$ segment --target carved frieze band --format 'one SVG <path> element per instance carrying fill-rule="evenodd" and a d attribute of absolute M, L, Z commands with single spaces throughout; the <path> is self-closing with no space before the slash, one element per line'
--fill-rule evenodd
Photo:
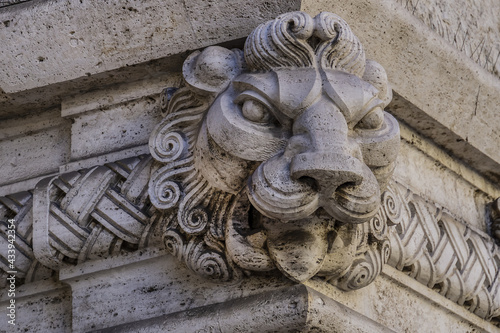
<path fill-rule="evenodd" d="M 16 271 L 17 283 L 28 282 L 48 277 L 52 274 L 52 270 L 59 270 L 64 263 L 72 264 L 116 254 L 123 250 L 133 250 L 147 245 L 158 215 L 152 207 L 147 194 L 147 186 L 149 179 L 152 160 L 150 156 L 144 155 L 108 164 L 45 179 L 38 184 L 33 192 L 24 192 L 0 198 L 1 235 L 0 240 L 0 262 L 4 276 L 9 271 Z M 15 260 L 11 261 L 7 251 L 9 243 L 8 219 L 14 219 L 16 235 L 15 240 L 16 253 Z"/>
<path fill-rule="evenodd" d="M 498 268 L 500 263 L 500 255 L 499 248 L 490 236 L 471 228 L 454 218 L 442 208 L 434 203 L 414 194 L 405 186 L 395 183 L 382 195 L 383 216 L 390 228 L 391 253 L 388 264 L 408 274 L 424 285 L 438 292 L 449 299 L 465 307 L 480 317 L 489 320 L 500 316 L 500 285 Z"/>
<path fill-rule="evenodd" d="M 33 197 L 31 192 L 23 192 L 1 197 L 0 198 L 0 265 L 1 269 L 0 274 L 0 288 L 5 287 L 7 283 L 8 271 L 16 271 L 16 283 L 20 284 L 43 279 L 51 276 L 53 272 L 51 269 L 44 266 L 37 260 L 33 251 L 32 241 L 33 237 Z M 14 220 L 14 226 L 15 233 L 9 232 L 10 220 Z M 15 245 L 13 251 L 7 251 L 13 247 L 8 245 Z"/>

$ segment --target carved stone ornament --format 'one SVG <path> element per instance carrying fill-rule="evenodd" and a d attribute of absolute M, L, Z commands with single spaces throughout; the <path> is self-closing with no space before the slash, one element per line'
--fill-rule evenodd
<path fill-rule="evenodd" d="M 399 145 L 399 128 L 395 119 L 383 110 L 392 98 L 384 69 L 374 61 L 366 60 L 360 43 L 343 20 L 334 14 L 322 13 L 313 18 L 301 11 L 283 15 L 256 28 L 248 38 L 244 51 L 213 47 L 190 54 L 183 66 L 184 85 L 176 91 L 165 89 L 164 118 L 149 137 L 151 153 L 44 179 L 33 190 L 0 197 L 0 287 L 4 289 L 9 270 L 17 272 L 16 284 L 48 278 L 64 266 L 157 245 L 161 238 L 169 251 L 196 273 L 218 280 L 229 281 L 253 272 L 280 271 L 293 281 L 302 282 L 318 275 L 344 290 L 358 289 L 372 282 L 387 263 L 484 319 L 500 321 L 500 249 L 493 238 L 453 216 L 437 204 L 415 194 L 404 185 L 391 180 Z M 500 235 L 500 202 L 499 198 L 490 207 L 493 234 Z M 8 257 L 13 246 L 16 254 L 15 262 Z M 15 224 L 15 237 L 11 237 L 11 224 Z"/>
<path fill-rule="evenodd" d="M 302 12 L 292 12 L 260 25 L 248 37 L 243 51 L 215 46 L 191 54 L 182 66 L 185 83 L 170 99 L 164 111 L 166 115 L 150 136 L 150 151 L 156 161 L 149 185 L 151 203 L 165 214 L 164 242 L 171 252 L 196 272 L 215 279 L 230 280 L 239 277 L 242 272 L 278 270 L 294 281 L 302 282 L 319 275 L 345 290 L 357 289 L 371 283 L 380 272 L 390 253 L 386 222 L 378 217 L 381 196 L 393 172 L 400 142 L 398 122 L 383 110 L 393 97 L 385 71 L 377 62 L 366 59 L 362 46 L 345 21 L 336 15 L 324 12 L 313 18 Z"/>
<path fill-rule="evenodd" d="M 382 198 L 381 218 L 389 225 L 389 237 L 391 245 L 391 254 L 387 264 L 406 273 L 424 285 L 434 290 L 449 299 L 465 307 L 478 316 L 487 320 L 493 320 L 498 323 L 500 315 L 500 250 L 492 237 L 470 226 L 454 217 L 439 205 L 412 193 L 407 187 L 400 184 L 391 182 Z"/>
<path fill-rule="evenodd" d="M 22 192 L 0 198 L 0 243 L 3 247 L 0 256 L 0 286 L 4 285 L 9 271 L 16 271 L 16 282 L 20 284 L 46 278 L 65 265 L 73 265 L 89 260 L 107 257 L 125 251 L 131 251 L 147 246 L 152 234 L 160 219 L 160 215 L 151 205 L 148 198 L 147 189 L 152 161 L 151 155 L 144 155 L 123 160 L 44 179 L 40 181 L 32 192 Z M 15 220 L 15 232 L 16 261 L 9 261 L 9 236 L 7 220 Z"/>

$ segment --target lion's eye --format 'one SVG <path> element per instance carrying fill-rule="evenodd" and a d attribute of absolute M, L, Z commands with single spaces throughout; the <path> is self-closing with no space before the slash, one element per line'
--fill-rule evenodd
<path fill-rule="evenodd" d="M 243 102 L 242 109 L 242 113 L 245 118 L 253 122 L 260 123 L 265 123 L 269 122 L 272 117 L 266 106 L 259 102 L 251 99 L 250 99 Z"/>
<path fill-rule="evenodd" d="M 356 127 L 363 129 L 372 129 L 370 130 L 378 129 L 381 127 L 384 121 L 384 115 L 382 109 L 379 107 L 377 107 L 371 111 L 361 119 L 358 123 Z"/>

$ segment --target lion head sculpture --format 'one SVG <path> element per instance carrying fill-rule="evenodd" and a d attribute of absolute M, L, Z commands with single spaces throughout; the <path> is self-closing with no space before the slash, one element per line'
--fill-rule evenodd
<path fill-rule="evenodd" d="M 190 54 L 183 66 L 184 87 L 178 89 L 165 106 L 165 118 L 151 134 L 150 150 L 158 165 L 150 181 L 149 193 L 153 205 L 164 212 L 164 241 L 169 250 L 196 272 L 221 280 L 231 280 L 246 272 L 278 269 L 293 281 L 302 282 L 316 275 L 321 276 L 345 290 L 356 289 L 370 283 L 379 273 L 389 254 L 385 222 L 377 216 L 381 194 L 392 174 L 399 146 L 399 128 L 396 120 L 383 110 L 393 97 L 385 71 L 377 62 L 365 59 L 363 48 L 344 20 L 332 13 L 322 13 L 313 18 L 302 12 L 292 12 L 260 25 L 248 37 L 243 51 L 215 46 Z"/>

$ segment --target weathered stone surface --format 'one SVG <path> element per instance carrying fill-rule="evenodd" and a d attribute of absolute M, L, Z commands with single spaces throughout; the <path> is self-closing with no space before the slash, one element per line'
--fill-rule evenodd
<path fill-rule="evenodd" d="M 345 293 L 338 290 L 323 281 L 316 279 L 310 280 L 306 285 L 389 328 L 397 332 L 482 332 L 487 333 L 500 332 L 499 328 L 493 324 L 480 319 L 462 307 L 445 299 L 440 295 L 417 282 L 403 273 L 395 270 L 389 266 L 385 266 L 384 271 L 374 283 L 362 290 Z"/>
<path fill-rule="evenodd" d="M 495 278 L 497 249 L 486 235 L 455 220 L 440 209 L 434 211 L 406 191 L 399 204 L 388 204 L 385 199 L 397 186 L 383 194 L 384 206 L 378 211 L 378 197 L 390 178 L 398 150 L 399 132 L 395 120 L 381 110 L 390 100 L 390 92 L 384 70 L 376 62 L 365 61 L 363 50 L 344 22 L 336 16 L 324 13 L 314 19 L 303 13 L 291 13 L 257 27 L 245 47 L 245 53 L 216 46 L 193 53 L 184 63 L 183 74 L 187 86 L 177 91 L 165 107 L 166 118 L 153 132 L 150 143 L 152 154 L 159 163 L 153 168 L 150 197 L 154 205 L 166 213 L 156 228 L 163 229 L 166 247 L 193 271 L 218 279 L 236 281 L 251 271 L 271 271 L 277 268 L 293 281 L 304 282 L 318 274 L 344 290 L 358 289 L 374 281 L 388 257 L 393 266 L 411 271 L 414 278 L 430 287 L 439 287 L 444 295 L 460 304 L 466 304 L 480 317 L 490 319 L 498 316 Z M 151 231 L 146 220 L 151 214 L 144 190 L 150 170 L 135 172 L 128 161 L 71 173 L 40 184 L 35 193 L 34 255 L 47 267 L 60 270 L 63 265 L 118 254 L 123 244 L 129 249 L 144 247 Z M 63 103 L 63 115 L 75 119 L 72 144 L 77 148 L 94 148 L 94 154 L 110 153 L 141 140 L 137 138 L 120 139 L 116 131 L 121 126 L 131 127 L 127 111 L 120 108 L 145 100 L 157 91 L 164 81 L 154 79 L 69 98 Z M 457 182 L 456 176 L 432 168 L 432 163 L 408 148 L 399 163 L 399 175 L 413 182 L 419 166 L 434 176 L 425 181 L 435 186 L 442 182 L 443 191 L 430 193 L 437 202 L 452 189 L 466 205 L 456 210 L 483 231 L 487 229 L 484 212 L 477 212 L 492 192 L 489 187 L 477 201 L 467 199 L 475 190 L 473 185 Z M 268 39 L 272 30 L 294 22 L 293 38 L 287 31 L 274 39 L 303 47 L 303 60 L 297 62 L 293 50 L 276 48 Z M 89 139 L 104 128 L 110 133 L 110 141 L 101 140 L 103 152 Z M 355 60 L 335 58 L 335 46 L 350 47 Z M 27 273 L 35 262 L 32 252 L 21 269 L 30 281 L 37 278 Z M 91 119 L 96 120 L 92 132 L 77 131 Z M 130 108 L 131 119 L 141 119 L 143 109 Z M 402 209 L 404 217 L 390 216 L 391 209 Z M 30 211 L 27 204 L 19 200 L 19 211 Z M 393 253 L 389 256 L 388 234 L 393 244 Z M 154 115 L 148 115 L 145 122 L 154 123 Z M 467 290 L 459 292 L 455 279 Z M 435 251 L 443 248 L 451 250 L 442 255 Z M 342 37 L 331 43 L 340 29 Z M 166 84 L 178 81 L 178 77 L 172 77 Z M 11 208 L 8 196 L 3 205 Z M 89 157 L 85 152 L 73 158 Z M 449 229 L 459 232 L 440 232 Z"/>
<path fill-rule="evenodd" d="M 109 261 L 105 260 L 90 262 L 77 266 L 63 269 L 60 273 L 60 279 L 71 286 L 73 299 L 73 332 L 86 332 L 155 317 L 168 314 L 223 302 L 228 300 L 271 291 L 282 286 L 292 284 L 278 275 L 242 280 L 232 284 L 211 282 L 191 272 L 174 258 L 169 255 L 162 255 L 165 251 L 153 249 L 149 251 L 141 251 Z M 93 320 L 94 316 L 99 316 L 99 321 Z"/>
<path fill-rule="evenodd" d="M 125 323 L 115 329 L 186 330 L 248 329 L 252 323 L 262 330 L 297 329 L 377 331 L 371 319 L 395 331 L 498 332 L 496 327 L 482 319 L 498 319 L 498 248 L 486 233 L 489 219 L 499 219 L 490 203 L 500 196 L 498 182 L 498 123 L 496 115 L 498 83 L 460 53 L 459 43 L 464 42 L 465 54 L 486 68 L 490 65 L 484 56 L 493 39 L 468 40 L 459 33 L 453 49 L 410 15 L 425 13 L 420 6 L 429 6 L 430 1 L 405 2 L 408 12 L 394 0 L 341 2 L 301 1 L 306 11 L 333 10 L 343 14 L 368 49 L 368 54 L 386 67 L 397 94 L 387 109 L 407 123 L 403 131 L 404 143 L 396 163 L 395 178 L 404 182 L 390 185 L 383 197 L 382 209 L 364 224 L 349 224 L 358 202 L 348 206 L 349 214 L 333 216 L 349 223 L 333 225 L 334 237 L 321 214 L 295 221 L 281 211 L 291 207 L 290 203 L 269 212 L 267 205 L 283 202 L 272 197 L 252 203 L 269 215 L 281 214 L 279 224 L 250 206 L 248 200 L 230 201 L 249 175 L 234 170 L 255 170 L 260 160 L 251 165 L 235 163 L 214 148 L 214 142 L 239 158 L 252 160 L 261 153 L 273 154 L 261 144 L 256 151 L 244 131 L 232 136 L 213 129 L 228 124 L 214 109 L 217 104 L 234 111 L 232 104 L 240 106 L 233 115 L 255 122 L 267 120 L 266 107 L 283 109 L 295 100 L 308 100 L 307 92 L 315 91 L 315 75 L 276 74 L 280 89 L 275 95 L 264 70 L 248 75 L 261 83 L 235 78 L 239 71 L 248 72 L 253 68 L 239 68 L 241 40 L 258 23 L 241 2 L 184 1 L 180 7 L 164 9 L 179 14 L 179 29 L 190 25 L 191 32 L 171 30 L 141 41 L 141 36 L 162 25 L 158 22 L 137 28 L 129 39 L 125 29 L 138 26 L 159 13 L 133 10 L 143 6 L 129 1 L 125 9 L 112 8 L 113 18 L 104 23 L 99 20 L 109 3 L 85 4 L 95 21 L 73 34 L 119 29 L 116 36 L 64 45 L 59 42 L 68 38 L 63 30 L 81 19 L 76 10 L 74 20 L 52 22 L 54 31 L 43 20 L 67 14 L 70 7 L 81 8 L 77 1 L 40 2 L 22 6 L 28 11 L 18 17 L 26 34 L 37 39 L 43 31 L 49 38 L 38 50 L 58 44 L 61 48 L 36 64 L 26 62 L 26 82 L 38 87 L 0 92 L 0 118 L 13 117 L 0 125 L 1 161 L 15 157 L 10 149 L 20 145 L 38 164 L 1 170 L 0 177 L 16 176 L 0 187 L 1 195 L 31 189 L 41 172 L 79 173 L 78 182 L 57 188 L 54 183 L 68 178 L 54 175 L 51 186 L 39 185 L 37 211 L 33 215 L 30 191 L 0 198 L 0 217 L 16 219 L 19 283 L 30 282 L 20 287 L 19 324 L 34 332 L 104 329 Z M 194 183 L 192 192 L 182 192 L 188 164 L 156 165 L 151 171 L 170 170 L 157 197 L 150 196 L 168 215 L 164 220 L 166 245 L 177 258 L 165 254 L 166 250 L 141 240 L 151 234 L 147 223 L 137 227 L 138 210 L 151 212 L 143 180 L 129 184 L 143 173 L 111 167 L 113 161 L 146 153 L 144 143 L 160 113 L 149 112 L 160 104 L 159 92 L 166 87 L 179 87 L 179 72 L 187 50 L 235 38 L 235 44 L 212 47 L 187 57 L 183 74 L 192 94 L 180 89 L 171 102 L 170 110 L 187 110 L 206 120 L 205 137 L 195 135 L 199 149 L 194 153 L 214 158 L 211 162 L 195 160 L 192 165 L 227 196 Z M 311 174 L 304 172 L 316 159 L 287 164 L 267 157 L 263 180 L 283 191 L 280 168 L 285 169 L 285 180 L 314 184 L 323 205 L 332 201 L 324 193 L 347 179 L 321 181 L 333 176 L 316 167 Z M 382 191 L 386 182 L 374 169 L 387 162 L 391 144 L 368 146 L 356 151 L 357 139 L 349 135 L 349 148 L 338 149 L 366 162 Z M 163 163 L 186 156 L 188 149 L 171 150 L 187 136 L 180 130 L 163 137 L 164 154 L 152 153 Z M 109 46 L 90 76 L 80 73 L 93 59 L 88 53 L 82 61 L 64 58 L 73 47 L 97 54 Z M 340 120 L 323 127 L 307 117 L 293 119 L 307 131 L 316 130 L 338 140 Z M 281 273 L 320 291 L 325 298 L 308 289 L 288 308 L 296 293 L 276 294 L 277 289 L 294 284 Z M 349 278 L 334 283 L 341 289 L 353 289 L 372 283 L 360 291 L 345 293 L 326 281 L 349 264 L 361 261 Z M 28 297 L 23 290 L 47 282 L 32 282 L 52 275 L 72 287 L 57 291 L 48 285 Z M 48 227 L 36 243 L 46 245 L 32 250 L 31 228 L 33 216 L 46 216 Z M 388 236 L 393 246 L 389 263 L 410 276 L 385 266 L 383 274 L 373 281 L 383 267 L 383 245 Z M 47 162 L 32 149 L 40 144 L 51 148 L 51 156 L 63 147 L 74 156 L 53 155 Z M 143 48 L 147 43 L 162 40 L 169 34 L 185 36 L 185 44 L 175 39 L 167 45 Z M 376 66 L 361 78 L 383 91 L 385 84 L 373 84 L 383 72 Z M 59 2 L 63 11 L 37 11 L 36 32 L 27 26 L 35 8 L 51 8 Z M 288 3 L 257 3 L 258 13 L 265 15 Z M 296 144 L 301 149 L 317 150 L 326 142 L 308 139 Z M 360 82 L 338 94 L 336 101 L 348 99 L 364 85 Z M 228 280 L 234 283 L 212 283 L 190 273 L 194 271 Z M 70 143 L 69 121 L 61 120 L 59 110 L 44 112 L 45 107 L 62 103 L 60 114 L 74 121 Z M 471 32 L 483 33 L 490 20 L 471 28 L 473 18 L 462 18 Z M 452 13 L 483 5 L 457 2 L 450 6 Z M 175 201 L 186 203 L 188 216 L 172 213 Z M 264 27 L 253 38 L 264 40 L 278 31 Z M 66 133 L 49 139 L 42 134 L 64 125 Z M 304 154 L 282 137 L 283 151 Z M 0 20 L 0 34 L 9 34 L 12 21 Z M 75 230 L 91 230 L 92 236 L 75 241 Z M 261 106 L 263 91 L 267 97 L 280 96 L 279 101 Z M 376 125 L 380 117 L 360 121 L 361 129 Z M 65 244 L 77 250 L 58 255 L 54 249 Z M 43 267 L 35 258 L 38 252 L 56 271 Z M 2 222 L 0 245 L 2 256 L 7 243 Z M 288 87 L 304 78 L 300 85 L 313 88 L 294 90 Z M 459 21 L 453 16 L 442 20 L 451 27 Z M 397 189 L 399 204 L 386 200 Z M 226 92 L 214 104 L 210 98 L 226 88 Z M 105 173 L 114 174 L 111 183 L 101 182 Z M 238 100 L 233 92 L 243 87 L 245 96 Z M 9 71 L 23 80 L 23 68 Z M 299 196 L 297 207 L 310 202 Z M 100 229 L 96 216 L 109 225 Z M 40 114 L 31 118 L 17 117 L 27 113 Z M 251 64 L 259 63 L 258 57 L 249 56 Z M 90 131 L 82 124 L 95 121 Z M 319 33 L 312 45 L 326 37 Z M 152 95 L 157 101 L 148 105 L 147 98 Z M 212 109 L 205 119 L 199 112 Z M 374 149 L 381 153 L 365 159 Z M 131 59 L 138 64 L 123 68 Z M 310 278 L 319 265 L 321 272 Z M 346 81 L 334 83 L 335 90 Z M 206 17 L 214 18 L 207 27 Z M 311 259 L 325 258 L 320 264 Z"/>
<path fill-rule="evenodd" d="M 147 144 L 123 149 L 100 155 L 93 157 L 82 159 L 77 160 L 60 166 L 59 173 L 62 174 L 83 169 L 91 168 L 97 165 L 103 165 L 117 161 L 121 159 L 133 158 L 142 155 L 149 155 L 149 148 Z"/>
<path fill-rule="evenodd" d="M 71 132 L 71 160 L 76 161 L 90 157 L 108 154 L 127 148 L 141 145 L 148 142 L 149 134 L 161 118 L 160 111 L 161 98 L 160 93 L 165 86 L 179 86 L 179 79 L 174 75 L 166 77 L 153 78 L 116 86 L 106 89 L 70 97 L 63 101 L 61 109 L 61 116 L 72 119 Z M 95 146 L 96 138 L 98 138 L 99 146 Z"/>
<path fill-rule="evenodd" d="M 305 0 L 301 5 L 307 10 L 317 11 L 320 5 L 322 10 L 330 10 L 340 13 L 344 13 L 346 18 L 352 18 L 351 23 L 365 26 L 367 30 L 356 28 L 357 33 L 361 35 L 365 44 L 370 45 L 369 52 L 385 66 L 391 64 L 393 76 L 396 90 L 415 103 L 422 114 L 428 113 L 433 118 L 451 129 L 450 134 L 456 133 L 452 140 L 441 135 L 441 128 L 434 126 L 435 130 L 428 131 L 430 135 L 435 136 L 439 142 L 482 171 L 494 174 L 498 159 L 495 153 L 495 144 L 483 141 L 484 136 L 497 143 L 497 135 L 494 130 L 496 118 L 491 112 L 498 103 L 493 100 L 499 95 L 497 85 L 480 71 L 476 71 L 473 65 L 463 60 L 459 53 L 448 51 L 439 38 L 425 38 L 418 42 L 414 41 L 407 45 L 408 36 L 419 36 L 413 31 L 428 31 L 427 35 L 432 36 L 432 31 L 421 28 L 401 6 L 393 1 L 380 2 L 374 7 L 367 8 L 368 3 L 354 3 L 343 6 L 326 3 L 317 3 L 313 7 Z M 36 98 L 39 105 L 48 105 L 39 99 L 53 98 L 54 94 L 60 94 L 70 88 L 84 90 L 91 86 L 97 87 L 104 82 L 119 82 L 126 77 L 135 81 L 139 78 L 137 73 L 133 74 L 134 69 L 130 67 L 121 73 L 110 73 L 93 78 L 85 76 L 78 82 L 56 86 L 46 91 L 35 91 L 22 96 L 7 95 L 10 107 L 1 110 L 14 110 L 19 103 L 26 103 Z M 471 122 L 463 124 L 455 123 L 454 118 L 448 115 L 452 114 L 475 114 Z M 404 82 L 436 82 L 414 90 L 414 85 L 409 86 Z M 152 65 L 137 70 L 141 73 L 151 73 L 159 68 Z M 419 69 L 437 63 L 445 67 L 425 71 Z M 406 53 L 416 55 L 408 56 L 396 50 L 405 50 L 418 44 L 416 49 Z M 428 129 L 428 126 L 420 121 L 413 125 L 422 130 Z M 11 15 L 18 10 L 15 6 L 4 11 L 4 15 Z M 365 18 L 365 13 L 376 13 L 382 17 L 372 21 L 372 14 Z M 392 22 L 393 26 L 376 27 L 385 22 Z M 406 24 L 397 28 L 393 23 L 402 21 Z M 458 101 L 451 109 L 447 104 L 450 101 Z M 37 10 L 37 21 L 45 17 Z M 416 11 L 427 4 L 420 1 Z M 386 43 L 380 43 L 385 36 L 390 36 Z M 110 79 L 110 75 L 121 78 L 116 81 Z M 461 73 L 461 77 L 453 77 L 454 73 Z M 492 135 L 479 136 L 478 132 Z M 449 111 L 446 115 L 438 110 Z M 99 22 L 97 15 L 93 23 Z M 478 30 L 484 29 L 478 24 Z M 387 47 L 378 47 L 379 43 Z M 454 82 L 453 86 L 445 82 Z M 68 36 L 61 36 L 65 41 Z M 440 89 L 431 89 L 427 87 L 435 87 Z M 50 42 L 58 40 L 54 37 Z M 473 150 L 465 149 L 472 146 Z M 406 73 L 404 79 L 401 73 Z M 425 72 L 425 76 L 418 76 Z M 56 42 L 62 45 L 65 42 Z M 429 52 L 435 49 L 440 51 Z M 48 20 L 52 17 L 50 13 Z"/>
<path fill-rule="evenodd" d="M 160 317 L 131 324 L 127 324 L 95 332 L 189 332 L 247 332 L 251 331 L 268 332 L 321 332 L 330 333 L 353 332 L 388 333 L 393 331 L 379 324 L 318 292 L 303 285 L 299 285 L 275 291 L 199 308 Z"/>
<path fill-rule="evenodd" d="M 52 332 L 71 332 L 72 313 L 67 310 L 71 308 L 72 300 L 70 287 L 59 282 L 48 280 L 37 282 L 23 286 L 17 286 L 15 293 L 15 309 L 16 313 L 15 321 L 15 325 L 9 324 L 6 309 L 12 298 L 8 298 L 6 294 L 0 298 L 1 315 L 3 320 L 0 321 L 0 332 L 7 332 L 20 333 L 31 332 L 35 333 Z"/>
<path fill-rule="evenodd" d="M 0 122 L 0 185 L 11 184 L 19 181 L 53 173 L 58 171 L 59 165 L 66 163 L 69 158 L 69 146 L 70 122 L 59 117 L 60 110 L 56 109 L 26 118 L 16 118 L 6 121 Z"/>
<path fill-rule="evenodd" d="M 169 330 L 176 332 L 197 331 L 186 325 L 202 329 L 219 331 L 216 324 L 219 317 L 229 332 L 246 322 L 248 327 L 253 327 L 248 318 L 261 324 L 262 330 L 270 325 L 279 324 L 288 327 L 295 322 L 299 327 L 313 327 L 334 329 L 328 326 L 332 321 L 336 325 L 355 325 L 341 332 L 351 332 L 359 323 L 363 323 L 360 332 L 375 332 L 380 326 L 371 324 L 372 320 L 396 332 L 415 332 L 419 331 L 434 332 L 500 332 L 498 328 L 474 315 L 458 305 L 446 299 L 399 271 L 386 267 L 383 274 L 370 285 L 360 291 L 343 292 L 321 279 L 314 278 L 307 282 L 307 308 L 301 307 L 301 303 L 292 300 L 306 300 L 302 296 L 294 299 L 290 293 L 280 294 L 281 288 L 293 286 L 292 282 L 275 274 L 255 275 L 233 284 L 211 282 L 191 273 L 170 255 L 161 256 L 161 249 L 150 252 L 139 252 L 123 257 L 85 263 L 75 267 L 63 269 L 60 274 L 61 279 L 72 287 L 74 299 L 74 321 L 73 328 L 75 332 L 98 330 L 120 325 L 116 330 L 137 332 L 154 332 Z M 254 312 L 247 316 L 250 307 L 245 310 L 239 307 L 247 301 L 241 298 L 250 296 L 258 302 Z M 239 320 L 223 320 L 225 311 L 235 310 L 233 318 L 238 315 Z M 309 313 L 306 319 L 296 315 L 302 310 Z M 99 315 L 101 319 L 97 322 L 88 313 Z M 335 312 L 331 312 L 333 305 L 337 306 Z M 317 292 L 323 294 L 319 300 Z"/>
<path fill-rule="evenodd" d="M 447 149 L 473 167 L 497 183 L 500 179 L 499 171 L 500 152 L 497 148 L 500 142 L 500 119 L 496 114 L 500 100 L 500 80 L 466 57 L 415 17 L 395 1 L 391 0 L 350 1 L 348 6 L 341 2 L 319 1 L 302 1 L 302 9 L 313 14 L 327 10 L 336 13 L 352 24 L 353 29 L 367 50 L 367 56 L 377 60 L 386 70 L 394 91 L 414 105 L 413 109 L 388 107 L 391 112 Z"/>
<path fill-rule="evenodd" d="M 2 0 L 4 1 L 0 2 L 0 7 L 5 7 L 24 2 L 30 1 L 32 0 Z"/>
<path fill-rule="evenodd" d="M 500 19 L 497 13 L 500 12 L 500 2 L 493 0 L 487 0 L 472 2 L 463 0 L 453 1 L 444 1 L 428 0 L 414 1 L 394 0 L 405 7 L 409 11 L 456 48 L 484 68 L 497 76 L 500 76 L 500 37 L 498 33 L 500 24 Z"/>
<path fill-rule="evenodd" d="M 0 85 L 3 90 L 8 93 L 31 89 L 128 66 L 229 40 L 245 37 L 256 25 L 283 12 L 298 9 L 298 2 L 281 1 L 277 2 L 253 1 L 232 3 L 232 1 L 176 1 L 166 4 L 162 1 L 151 0 L 138 2 L 120 1 L 72 1 L 33 2 L 23 7 L 14 6 L 0 10 L 0 22 L 10 22 L 1 26 L 0 37 L 5 44 L 0 53 L 5 65 Z M 32 48 L 32 40 L 38 41 L 39 48 Z"/>
<path fill-rule="evenodd" d="M 121 104 L 111 106 L 105 110 L 97 110 L 79 115 L 75 117 L 71 129 L 71 159 L 76 160 L 111 152 L 121 149 L 148 143 L 149 134 L 161 118 L 159 104 L 160 99 L 159 94 L 150 96 L 146 96 L 139 99 Z M 95 146 L 96 138 L 99 142 L 99 146 Z"/>
<path fill-rule="evenodd" d="M 500 189 L 496 188 L 482 178 L 474 177 L 473 170 L 456 169 L 449 169 L 458 166 L 464 166 L 455 161 L 450 165 L 446 160 L 446 153 L 428 143 L 426 139 L 416 134 L 407 128 L 402 127 L 402 142 L 394 178 L 403 184 L 409 185 L 414 192 L 424 196 L 430 200 L 437 203 L 475 228 L 487 232 L 488 228 L 487 222 L 488 220 L 486 206 L 496 196 L 500 195 Z M 420 145 L 420 149 L 416 149 L 415 145 Z M 463 174 L 457 176 L 457 171 Z M 463 178 L 469 176 L 467 180 Z"/>

